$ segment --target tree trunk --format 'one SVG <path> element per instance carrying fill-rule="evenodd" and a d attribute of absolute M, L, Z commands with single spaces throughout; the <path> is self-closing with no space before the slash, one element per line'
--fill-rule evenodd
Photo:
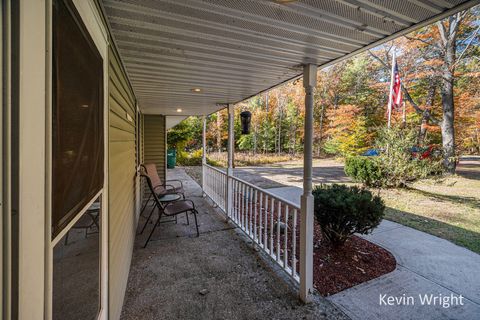
<path fill-rule="evenodd" d="M 444 157 L 443 164 L 448 173 L 453 174 L 455 173 L 456 166 L 455 149 L 455 141 L 454 118 L 454 110 L 453 87 L 453 76 L 452 81 L 444 80 L 442 82 L 442 97 L 443 119 L 441 125 L 442 137 L 442 141 Z"/>
<path fill-rule="evenodd" d="M 282 130 L 281 132 L 282 126 L 282 106 L 279 106 L 279 116 L 278 133 L 278 154 L 280 155 L 282 151 L 281 142 L 281 136 Z"/>
<path fill-rule="evenodd" d="M 480 134 L 478 128 L 475 129 L 476 140 L 477 144 L 476 143 L 476 148 L 477 154 L 480 154 Z"/>
<path fill-rule="evenodd" d="M 325 108 L 325 103 L 322 103 L 321 113 L 320 116 L 319 130 L 318 143 L 317 154 L 318 158 L 320 156 L 321 146 L 322 137 L 323 123 Z"/>
<path fill-rule="evenodd" d="M 437 24 L 441 40 L 444 62 L 442 67 L 441 90 L 443 117 L 441 124 L 443 152 L 443 163 L 447 172 L 451 174 L 455 174 L 456 164 L 455 141 L 454 116 L 454 96 L 453 92 L 454 86 L 454 77 L 456 57 L 456 42 L 458 27 L 466 13 L 458 13 L 450 17 L 447 26 L 442 22 L 437 22 Z"/>
<path fill-rule="evenodd" d="M 422 115 L 421 123 L 419 131 L 417 144 L 420 146 L 423 146 L 425 142 L 426 135 L 428 122 L 431 117 L 430 111 L 433 106 L 436 90 L 436 85 L 432 79 L 426 102 L 426 107 Z"/>
<path fill-rule="evenodd" d="M 254 129 L 253 139 L 253 143 L 254 155 L 258 154 L 257 153 L 257 132 L 258 128 L 257 124 L 255 124 Z"/>

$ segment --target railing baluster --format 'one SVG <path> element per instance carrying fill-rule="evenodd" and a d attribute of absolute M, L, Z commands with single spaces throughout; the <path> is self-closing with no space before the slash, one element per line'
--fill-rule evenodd
<path fill-rule="evenodd" d="M 247 218 L 248 212 L 248 189 L 247 185 L 244 185 L 245 188 L 243 190 L 243 226 L 246 233 L 248 234 L 248 216 Z"/>
<path fill-rule="evenodd" d="M 249 202 L 248 195 L 248 187 L 249 186 L 245 185 L 244 200 L 244 227 L 247 234 L 248 236 L 248 200 Z"/>
<path fill-rule="evenodd" d="M 292 276 L 295 277 L 296 275 L 296 255 L 297 257 L 296 248 L 296 235 L 297 215 L 297 209 L 294 209 L 293 213 L 292 232 Z"/>
<path fill-rule="evenodd" d="M 265 209 L 264 230 L 264 248 L 266 252 L 268 249 L 268 240 L 267 236 L 268 220 L 268 195 L 265 194 Z"/>
<path fill-rule="evenodd" d="M 239 197 L 240 189 L 240 185 L 238 181 L 235 181 L 236 188 L 235 189 L 235 194 L 234 196 L 236 200 L 235 201 L 235 221 L 238 225 L 239 207 L 239 203 L 240 199 Z"/>
<path fill-rule="evenodd" d="M 284 224 L 285 222 L 284 237 L 284 251 L 283 260 L 284 268 L 287 268 L 288 266 L 288 249 L 287 251 L 288 245 L 288 222 L 289 210 L 289 206 L 287 205 L 285 205 L 285 219 Z"/>
<path fill-rule="evenodd" d="M 257 221 L 257 195 L 258 193 L 256 188 L 255 190 L 255 195 L 253 199 L 253 212 L 254 210 L 253 217 L 253 240 L 256 242 L 258 242 L 258 238 Z"/>
<path fill-rule="evenodd" d="M 278 202 L 277 209 L 277 217 L 276 221 L 277 225 L 277 239 L 276 259 L 278 261 L 280 261 L 281 257 L 280 250 L 280 232 L 281 214 L 281 203 L 280 201 L 276 201 Z"/>
<path fill-rule="evenodd" d="M 271 200 L 270 219 L 270 238 L 269 236 L 270 242 L 270 252 L 271 256 L 274 252 L 274 248 L 273 231 L 274 222 L 273 224 L 274 218 L 274 199 L 272 196 Z"/>
<path fill-rule="evenodd" d="M 247 235 L 250 235 L 250 225 L 249 221 L 250 211 L 250 200 L 251 202 L 250 195 L 250 189 L 251 189 L 248 185 L 246 188 L 246 221 Z"/>
<path fill-rule="evenodd" d="M 245 215 L 244 220 L 246 233 L 248 236 L 249 232 L 248 218 L 249 210 L 249 200 L 250 202 L 249 195 L 249 186 L 245 185 Z"/>
<path fill-rule="evenodd" d="M 244 228 L 243 222 L 244 206 L 244 199 L 245 201 L 244 194 L 244 190 L 245 186 L 242 182 L 240 185 L 241 202 L 240 207 L 240 213 L 239 222 L 242 229 Z"/>
<path fill-rule="evenodd" d="M 259 243 L 263 246 L 262 238 L 263 234 L 262 229 L 263 231 L 263 223 L 262 225 L 263 217 L 263 200 L 264 194 L 261 192 L 259 192 L 260 196 L 259 207 Z"/>
<path fill-rule="evenodd" d="M 234 220 L 237 224 L 238 223 L 237 219 L 238 215 L 238 210 L 239 200 L 238 196 L 239 190 L 238 191 L 239 185 L 238 181 L 235 180 L 235 195 L 234 193 L 235 201 L 234 219 Z"/>
<path fill-rule="evenodd" d="M 253 193 L 253 189 L 251 188 L 250 187 L 249 194 L 249 228 L 250 236 L 254 237 L 253 236 L 253 218 L 252 220 L 253 214 L 253 207 L 252 207 L 254 199 Z"/>
<path fill-rule="evenodd" d="M 216 172 L 214 172 L 213 175 L 213 194 L 215 203 L 218 205 L 217 190 L 217 181 Z"/>
<path fill-rule="evenodd" d="M 248 189 L 247 185 L 244 185 L 244 214 L 243 219 L 244 229 L 247 234 L 248 234 L 248 228 L 247 224 L 248 218 L 247 220 L 248 208 Z"/>

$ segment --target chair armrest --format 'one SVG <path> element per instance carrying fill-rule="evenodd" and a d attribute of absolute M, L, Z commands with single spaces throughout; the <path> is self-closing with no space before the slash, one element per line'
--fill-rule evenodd
<path fill-rule="evenodd" d="M 183 184 L 182 181 L 178 180 L 166 180 L 165 183 L 175 182 L 179 183 L 181 188 L 183 188 Z"/>
<path fill-rule="evenodd" d="M 175 186 L 169 184 L 165 184 L 164 187 L 166 190 L 175 190 Z"/>

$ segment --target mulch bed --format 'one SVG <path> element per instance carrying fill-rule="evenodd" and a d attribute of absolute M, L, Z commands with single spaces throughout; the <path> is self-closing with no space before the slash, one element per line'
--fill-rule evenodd
<path fill-rule="evenodd" d="M 392 254 L 386 250 L 366 240 L 356 236 L 352 236 L 342 248 L 333 248 L 322 241 L 322 237 L 319 225 L 315 223 L 314 232 L 315 245 L 314 248 L 314 287 L 322 296 L 328 296 L 339 292 L 393 271 L 396 266 L 396 261 Z"/>

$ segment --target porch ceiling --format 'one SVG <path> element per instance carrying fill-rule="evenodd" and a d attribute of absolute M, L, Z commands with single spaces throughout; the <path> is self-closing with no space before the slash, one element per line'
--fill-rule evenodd
<path fill-rule="evenodd" d="M 443 0 L 302 0 L 281 4 L 282 1 L 248 0 L 102 0 L 103 5 L 117 46 L 143 113 L 178 115 L 177 109 L 182 109 L 182 115 L 194 115 L 209 114 L 223 107 L 217 104 L 235 103 L 300 75 L 302 63 L 312 63 L 325 66 L 391 39 L 440 18 L 479 3 L 479 1 Z M 199 88 L 201 92 L 193 92 L 193 88 Z"/>

